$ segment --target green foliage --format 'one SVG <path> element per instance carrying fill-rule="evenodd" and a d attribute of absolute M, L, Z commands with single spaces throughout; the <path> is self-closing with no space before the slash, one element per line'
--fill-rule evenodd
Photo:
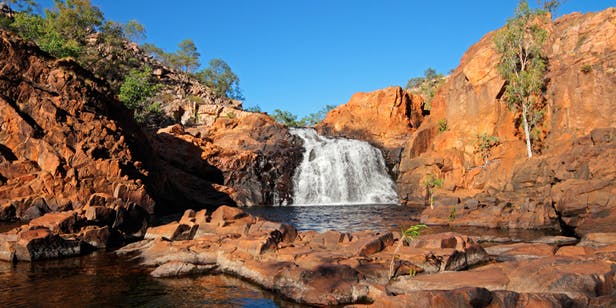
<path fill-rule="evenodd" d="M 394 250 L 390 264 L 389 273 L 389 279 L 393 278 L 395 267 L 395 259 L 400 248 L 404 243 L 409 243 L 413 241 L 416 237 L 420 235 L 424 228 L 429 228 L 424 224 L 416 224 L 418 225 L 413 225 L 406 229 L 401 229 L 401 237 L 395 250 Z M 416 271 L 412 268 L 409 273 L 410 276 L 416 276 Z"/>
<path fill-rule="evenodd" d="M 428 178 L 424 180 L 424 183 L 423 183 L 426 188 L 427 195 L 427 199 L 430 206 L 432 209 L 434 206 L 434 200 L 433 195 L 436 188 L 440 188 L 442 187 L 444 183 L 444 179 L 443 178 L 439 178 L 433 175 L 434 174 L 429 174 Z"/>
<path fill-rule="evenodd" d="M 456 218 L 456 211 L 457 211 L 455 206 L 453 206 L 448 217 L 448 220 L 451 222 L 455 220 Z"/>
<path fill-rule="evenodd" d="M 221 59 L 212 59 L 209 63 L 209 67 L 202 71 L 197 73 L 197 76 L 203 83 L 212 88 L 215 94 L 221 97 L 226 97 L 238 100 L 243 100 L 244 98 L 239 87 L 239 77 L 233 72 L 228 64 Z"/>
<path fill-rule="evenodd" d="M 178 49 L 174 57 L 172 57 L 172 63 L 176 65 L 178 68 L 187 73 L 193 73 L 200 65 L 199 60 L 200 54 L 197 50 L 195 43 L 190 39 L 185 39 L 178 44 Z"/>
<path fill-rule="evenodd" d="M 193 103 L 198 104 L 203 104 L 205 102 L 203 98 L 195 95 L 189 95 L 185 98 L 187 98 L 187 100 Z"/>
<path fill-rule="evenodd" d="M 586 64 L 581 67 L 581 72 L 582 72 L 586 74 L 592 72 L 593 69 L 592 65 L 588 64 Z"/>
<path fill-rule="evenodd" d="M 38 44 L 41 49 L 56 57 L 72 57 L 77 58 L 81 53 L 82 48 L 77 41 L 63 37 L 61 33 L 56 31 L 54 27 L 50 25 L 53 21 L 25 12 L 16 13 L 13 21 L 9 27 L 14 31 L 20 34 L 23 38 L 34 41 Z"/>
<path fill-rule="evenodd" d="M 131 70 L 120 87 L 119 100 L 124 103 L 126 107 L 133 111 L 135 119 L 140 123 L 145 123 L 149 125 L 154 126 L 164 120 L 164 113 L 160 102 L 150 103 L 149 99 L 155 95 L 159 88 L 160 87 L 150 81 L 151 75 L 151 68 L 147 67 L 143 70 Z"/>
<path fill-rule="evenodd" d="M 10 3 L 23 8 L 10 18 L 0 18 L 0 28 L 12 30 L 24 38 L 33 41 L 43 50 L 55 57 L 72 57 L 83 66 L 109 82 L 113 90 L 117 91 L 119 97 L 129 108 L 133 109 L 137 120 L 148 122 L 159 119 L 163 112 L 161 104 L 148 104 L 149 98 L 159 89 L 151 83 L 145 71 L 151 74 L 151 70 L 138 60 L 130 49 L 126 48 L 127 39 L 137 42 L 145 39 L 145 27 L 133 19 L 124 25 L 106 19 L 100 9 L 92 4 L 90 0 L 53 0 L 54 8 L 45 10 L 43 15 L 35 14 L 36 2 L 32 0 L 9 0 Z M 189 73 L 194 73 L 199 66 L 199 53 L 194 42 L 190 38 L 179 43 L 177 52 L 168 53 L 151 44 L 144 44 L 143 49 L 161 62 L 171 67 Z M 238 87 L 239 79 L 222 60 L 216 60 L 210 66 L 209 85 L 217 89 L 222 89 L 221 93 L 232 98 L 241 99 L 241 94 Z"/>
<path fill-rule="evenodd" d="M 12 9 L 16 11 L 25 12 L 30 12 L 30 13 L 37 9 L 39 7 L 38 3 L 34 0 L 8 0 L 8 3 L 6 0 L 5 2 L 11 5 Z"/>
<path fill-rule="evenodd" d="M 227 112 L 225 115 L 226 118 L 230 119 L 234 119 L 236 118 L 236 114 L 233 112 Z"/>
<path fill-rule="evenodd" d="M 542 2 L 543 11 L 554 13 L 553 12 L 561 6 L 561 1 L 555 0 L 537 0 L 537 1 L 540 5 L 542 1 L 543 3 Z"/>
<path fill-rule="evenodd" d="M 152 127 L 156 127 L 160 126 L 159 123 L 163 123 L 167 120 L 163 111 L 162 106 L 160 102 L 156 102 L 149 104 L 144 104 L 145 108 L 141 109 L 136 109 L 134 116 L 138 123 L 143 123 L 147 125 Z"/>
<path fill-rule="evenodd" d="M 302 125 L 303 126 L 314 126 L 319 123 L 323 121 L 328 112 L 335 108 L 337 106 L 331 105 L 327 105 L 318 111 L 314 113 L 310 113 L 310 114 L 304 117 L 299 121 Z"/>
<path fill-rule="evenodd" d="M 97 7 L 92 5 L 89 0 L 54 0 L 55 7 L 51 10 L 46 10 L 46 20 L 50 23 L 46 24 L 68 41 L 74 41 L 81 45 L 85 45 L 88 35 L 95 33 L 104 22 L 104 17 L 102 11 Z"/>
<path fill-rule="evenodd" d="M 440 119 L 438 122 L 439 129 L 438 127 L 439 134 L 440 133 L 447 131 L 449 129 L 448 126 L 447 119 Z"/>
<path fill-rule="evenodd" d="M 152 44 L 146 43 L 144 43 L 141 47 L 146 53 L 150 55 L 158 61 L 168 66 L 174 67 L 174 65 L 173 60 L 174 54 L 170 53 L 166 53 L 165 51 L 158 47 Z"/>
<path fill-rule="evenodd" d="M 12 28 L 10 27 L 13 22 L 13 20 L 4 16 L 0 16 L 0 29 L 5 30 L 9 30 Z"/>
<path fill-rule="evenodd" d="M 424 186 L 431 188 L 436 188 L 436 187 L 440 188 L 442 187 L 444 183 L 444 179 L 440 178 L 437 177 L 432 174 L 429 174 L 429 176 L 424 182 Z"/>
<path fill-rule="evenodd" d="M 173 53 L 169 53 L 158 47 L 152 44 L 146 43 L 141 46 L 144 51 L 160 62 L 172 68 L 180 70 L 187 73 L 194 73 L 196 69 L 200 66 L 199 57 L 200 59 L 200 54 L 197 50 L 195 43 L 190 39 L 185 39 L 178 44 L 178 50 Z"/>
<path fill-rule="evenodd" d="M 245 111 L 257 113 L 261 113 L 262 111 L 260 107 L 261 106 L 255 105 L 253 106 L 251 106 L 244 109 Z"/>
<path fill-rule="evenodd" d="M 416 237 L 420 236 L 423 229 L 428 228 L 428 226 L 424 224 L 416 224 L 418 225 L 413 225 L 406 229 L 401 230 L 401 233 L 402 239 L 408 243 L 412 242 Z"/>
<path fill-rule="evenodd" d="M 290 113 L 292 112 L 282 110 L 280 109 L 275 109 L 272 115 L 270 115 L 274 120 L 280 123 L 290 127 L 300 127 L 304 124 L 297 120 L 297 115 Z"/>
<path fill-rule="evenodd" d="M 485 132 L 480 135 L 478 135 L 475 144 L 475 153 L 479 153 L 485 162 L 483 167 L 487 166 L 492 149 L 500 144 L 500 139 L 496 136 L 490 136 Z"/>
<path fill-rule="evenodd" d="M 443 75 L 437 72 L 433 68 L 429 67 L 424 72 L 424 77 L 416 77 L 409 79 L 405 88 L 409 90 L 422 96 L 425 102 L 424 107 L 425 110 L 431 110 L 431 102 L 439 88 L 443 85 L 445 80 Z"/>
<path fill-rule="evenodd" d="M 547 31 L 541 27 L 545 11 L 539 10 L 531 10 L 526 0 L 521 0 L 512 18 L 509 19 L 505 27 L 496 33 L 494 41 L 497 50 L 501 57 L 498 67 L 499 74 L 507 81 L 503 98 L 511 110 L 520 112 L 526 140 L 528 157 L 532 157 L 530 130 L 537 120 L 532 118 L 532 114 L 540 107 L 540 101 L 545 82 L 546 60 L 542 53 L 542 46 L 547 37 Z"/>
<path fill-rule="evenodd" d="M 130 20 L 124 25 L 123 30 L 125 37 L 137 43 L 138 43 L 146 38 L 146 31 L 144 26 L 136 21 L 137 20 Z"/>
<path fill-rule="evenodd" d="M 310 114 L 298 120 L 298 116 L 290 112 L 278 109 L 275 109 L 272 115 L 270 115 L 273 119 L 280 123 L 290 127 L 304 127 L 313 126 L 319 123 L 324 119 L 328 112 L 337 107 L 333 105 L 327 105 L 318 111 Z"/>
<path fill-rule="evenodd" d="M 143 70 L 131 70 L 120 87 L 119 99 L 130 109 L 136 109 L 144 102 L 155 94 L 158 87 L 150 82 L 151 74 L 151 68 L 147 67 Z"/>

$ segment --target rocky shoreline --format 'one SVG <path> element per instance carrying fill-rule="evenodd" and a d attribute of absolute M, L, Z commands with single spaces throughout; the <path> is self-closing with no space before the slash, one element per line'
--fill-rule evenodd
<path fill-rule="evenodd" d="M 222 206 L 212 212 L 187 210 L 179 221 L 141 230 L 144 239 L 122 247 L 115 253 L 138 258 L 143 266 L 150 269 L 152 277 L 168 279 L 191 275 L 227 274 L 241 278 L 295 302 L 319 306 L 346 305 L 366 306 L 419 307 L 442 305 L 490 307 L 541 306 L 607 307 L 616 304 L 616 233 L 589 233 L 580 239 L 566 236 L 546 236 L 526 241 L 490 236 L 469 236 L 452 232 L 421 235 L 409 241 L 402 241 L 399 233 L 366 231 L 348 233 L 331 230 L 326 232 L 298 231 L 289 224 L 274 222 L 250 215 L 237 207 Z M 0 234 L 0 261 L 34 261 L 44 259 L 77 256 L 105 247 L 113 237 L 112 228 L 94 226 L 106 220 L 100 207 L 93 206 L 80 211 L 47 214 L 13 230 Z"/>
<path fill-rule="evenodd" d="M 376 306 L 411 307 L 424 307 L 439 303 L 453 306 L 510 307 L 521 305 L 600 307 L 616 304 L 616 233 L 591 233 L 581 239 L 559 236 L 543 237 L 528 243 L 501 244 L 486 242 L 489 238 L 475 238 L 482 241 L 482 246 L 468 236 L 450 232 L 418 236 L 409 243 L 396 248 L 400 242 L 399 234 L 388 232 L 359 231 L 351 234 L 335 231 L 320 233 L 312 231 L 299 232 L 287 224 L 268 221 L 247 214 L 240 209 L 223 206 L 211 213 L 187 211 L 179 221 L 148 229 L 144 240 L 121 248 L 117 253 L 138 256 L 144 265 L 152 268 L 151 276 L 167 278 L 198 274 L 203 275 L 221 273 L 237 276 L 299 303 L 322 306 L 359 304 L 372 304 Z"/>

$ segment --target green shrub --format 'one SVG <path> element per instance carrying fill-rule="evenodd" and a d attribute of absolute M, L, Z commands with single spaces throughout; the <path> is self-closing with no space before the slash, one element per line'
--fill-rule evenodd
<path fill-rule="evenodd" d="M 409 79 L 405 88 L 410 91 L 417 94 L 421 95 L 425 101 L 424 106 L 424 110 L 431 110 L 431 102 L 439 88 L 444 84 L 445 80 L 444 76 L 442 74 L 438 73 L 432 68 L 429 68 L 424 71 L 424 77 L 416 77 Z"/>
<path fill-rule="evenodd" d="M 593 69 L 592 65 L 588 64 L 586 64 L 581 67 L 581 72 L 585 74 L 589 73 L 593 71 Z"/>
<path fill-rule="evenodd" d="M 129 109 L 138 109 L 140 108 L 145 109 L 144 102 L 155 94 L 158 90 L 160 86 L 153 84 L 150 80 L 152 71 L 150 67 L 146 67 L 142 70 L 131 70 L 120 87 L 119 98 Z"/>
<path fill-rule="evenodd" d="M 230 119 L 234 119 L 236 118 L 236 114 L 234 112 L 230 111 L 231 112 L 227 112 L 225 115 L 226 118 Z"/>
<path fill-rule="evenodd" d="M 485 132 L 480 135 L 478 135 L 475 144 L 475 153 L 479 153 L 485 162 L 484 167 L 488 164 L 489 160 L 488 160 L 492 150 L 494 148 L 500 144 L 500 139 L 496 136 L 488 136 Z"/>
<path fill-rule="evenodd" d="M 447 131 L 449 129 L 448 126 L 447 119 L 442 119 L 438 121 L 439 128 L 438 129 L 439 133 L 441 133 Z"/>
<path fill-rule="evenodd" d="M 442 178 L 435 177 L 433 174 L 429 174 L 429 177 L 424 181 L 424 185 L 428 194 L 427 199 L 431 208 L 433 208 L 434 203 L 433 194 L 436 188 L 440 188 L 442 187 L 444 183 L 444 179 Z"/>
<path fill-rule="evenodd" d="M 244 109 L 245 111 L 250 112 L 257 113 L 261 113 L 262 111 L 260 107 L 261 106 L 256 105 L 254 106 L 248 107 Z"/>
<path fill-rule="evenodd" d="M 416 224 L 418 225 L 413 225 L 406 229 L 401 229 L 401 237 L 395 250 L 394 250 L 390 264 L 389 273 L 389 279 L 393 278 L 395 267 L 395 259 L 400 248 L 404 243 L 410 244 L 417 236 L 421 235 L 422 230 L 429 227 L 424 224 Z M 415 276 L 416 272 L 412 267 L 409 272 L 409 276 Z"/>
<path fill-rule="evenodd" d="M 151 102 L 150 98 L 152 98 L 160 88 L 160 86 L 150 81 L 151 75 L 151 68 L 146 67 L 142 70 L 131 70 L 120 87 L 120 91 L 118 96 L 121 102 L 129 109 L 133 111 L 135 120 L 140 123 L 144 123 L 150 126 L 154 127 L 166 121 L 161 102 Z"/>
<path fill-rule="evenodd" d="M 457 211 L 455 206 L 453 206 L 448 217 L 448 220 L 451 222 L 455 220 L 456 218 L 456 213 Z"/>

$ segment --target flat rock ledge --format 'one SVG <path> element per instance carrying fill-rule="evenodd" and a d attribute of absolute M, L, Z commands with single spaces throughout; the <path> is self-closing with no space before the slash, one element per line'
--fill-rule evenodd
<path fill-rule="evenodd" d="M 346 305 L 384 307 L 527 307 L 543 306 L 608 307 L 616 305 L 616 243 L 609 234 L 590 235 L 593 246 L 587 244 L 590 240 L 571 246 L 575 241 L 547 241 L 496 246 L 486 250 L 467 236 L 451 232 L 419 236 L 409 243 L 400 244 L 399 235 L 388 232 L 363 231 L 352 233 L 329 231 L 322 233 L 311 231 L 299 232 L 291 225 L 264 220 L 250 215 L 237 208 L 222 206 L 212 213 L 188 210 L 179 221 L 147 229 L 145 239 L 121 248 L 117 253 L 138 256 L 144 265 L 153 267 L 152 276 L 161 278 L 221 273 L 237 276 L 299 303 L 319 306 Z"/>

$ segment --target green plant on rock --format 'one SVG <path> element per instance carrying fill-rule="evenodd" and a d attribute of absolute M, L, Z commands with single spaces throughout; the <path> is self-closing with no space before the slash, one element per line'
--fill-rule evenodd
<path fill-rule="evenodd" d="M 443 178 L 439 178 L 435 176 L 431 173 L 428 178 L 423 183 L 426 188 L 427 193 L 427 197 L 426 199 L 433 210 L 434 206 L 434 202 L 433 195 L 436 188 L 440 188 L 442 187 L 444 183 L 444 179 Z"/>
<path fill-rule="evenodd" d="M 438 129 L 439 133 L 441 133 L 447 131 L 449 129 L 447 119 L 440 119 L 438 122 Z"/>
<path fill-rule="evenodd" d="M 288 111 L 283 110 L 279 109 L 275 109 L 273 113 L 270 116 L 276 121 L 289 127 L 299 127 L 304 126 L 302 122 L 298 120 L 297 115 L 294 114 Z"/>
<path fill-rule="evenodd" d="M 430 67 L 424 71 L 424 77 L 416 77 L 409 79 L 405 88 L 410 91 L 417 94 L 421 95 L 425 102 L 424 106 L 424 110 L 431 110 L 431 102 L 439 88 L 443 85 L 445 81 L 445 77 L 441 74 L 436 72 L 437 71 Z"/>
<path fill-rule="evenodd" d="M 453 222 L 456 218 L 456 211 L 457 211 L 455 206 L 453 206 L 448 217 L 449 222 Z"/>
<path fill-rule="evenodd" d="M 500 139 L 496 136 L 488 135 L 485 132 L 480 135 L 478 135 L 475 144 L 475 153 L 479 153 L 484 160 L 484 165 L 481 167 L 485 168 L 489 163 L 489 157 L 493 148 L 494 148 L 500 144 Z"/>
<path fill-rule="evenodd" d="M 164 122 L 165 116 L 160 102 L 151 102 L 150 98 L 152 98 L 161 87 L 150 80 L 151 76 L 151 67 L 146 67 L 142 70 L 131 70 L 124 80 L 120 87 L 120 91 L 118 96 L 121 102 L 129 109 L 133 111 L 134 117 L 139 123 L 143 123 L 154 127 L 158 123 Z"/>
<path fill-rule="evenodd" d="M 310 113 L 310 114 L 300 119 L 299 122 L 303 126 L 314 126 L 323 121 L 329 111 L 333 110 L 336 106 L 332 105 L 327 105 L 318 111 L 314 113 Z"/>
<path fill-rule="evenodd" d="M 395 261 L 398 252 L 401 246 L 405 243 L 410 244 L 416 237 L 420 236 L 423 229 L 428 228 L 425 224 L 416 224 L 418 225 L 413 225 L 406 229 L 401 229 L 401 237 L 399 240 L 395 250 L 394 250 L 390 264 L 388 280 L 389 279 L 393 278 L 394 273 L 395 269 Z M 409 271 L 410 276 L 415 276 L 416 272 L 414 268 L 411 268 L 410 273 Z"/>
<path fill-rule="evenodd" d="M 237 115 L 236 116 L 235 112 L 230 111 L 226 113 L 225 116 L 228 119 L 235 119 Z"/>
<path fill-rule="evenodd" d="M 261 113 L 262 111 L 262 110 L 259 105 L 255 105 L 253 106 L 249 106 L 251 107 L 244 108 L 244 111 L 256 113 Z"/>

